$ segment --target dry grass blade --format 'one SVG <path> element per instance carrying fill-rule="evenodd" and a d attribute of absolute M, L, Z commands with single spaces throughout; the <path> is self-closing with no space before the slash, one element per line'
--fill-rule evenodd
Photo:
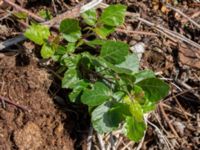
<path fill-rule="evenodd" d="M 92 146 L 92 140 L 93 132 L 93 128 L 91 127 L 90 126 L 89 133 L 87 140 L 87 150 L 91 150 Z"/>
<path fill-rule="evenodd" d="M 137 19 L 148 25 L 155 28 L 156 30 L 160 32 L 160 31 L 165 32 L 163 33 L 170 35 L 167 37 L 171 39 L 171 36 L 173 41 L 174 39 L 174 38 L 179 40 L 180 41 L 184 42 L 197 48 L 200 49 L 200 45 L 197 43 L 191 40 L 180 34 L 165 28 L 161 26 L 155 24 L 143 18 L 138 17 L 140 18 Z"/>
<path fill-rule="evenodd" d="M 159 107 L 163 116 L 168 124 L 171 130 L 176 137 L 180 137 L 179 136 L 173 126 L 170 122 L 170 121 L 167 115 L 164 110 L 163 106 L 162 105 L 162 101 L 159 105 Z"/>
<path fill-rule="evenodd" d="M 105 147 L 105 143 L 104 143 L 102 135 L 98 134 L 97 135 L 97 139 L 98 137 L 99 144 L 101 148 L 101 150 L 106 150 Z"/>
<path fill-rule="evenodd" d="M 150 125 L 155 128 L 155 132 L 157 132 L 159 138 L 160 136 L 164 141 L 168 149 L 169 150 L 170 150 L 174 149 L 172 145 L 171 145 L 169 141 L 158 127 L 147 119 L 146 122 Z"/>
<path fill-rule="evenodd" d="M 200 28 L 200 25 L 188 16 L 179 10 L 175 8 L 169 4 L 168 4 L 165 6 L 173 10 L 181 15 L 187 19 L 193 24 L 199 28 Z"/>
<path fill-rule="evenodd" d="M 155 33 L 143 31 L 136 31 L 138 30 L 134 31 L 131 31 L 124 29 L 117 28 L 116 31 L 119 32 L 133 35 L 137 34 L 138 35 L 142 35 L 155 36 L 159 36 Z"/>

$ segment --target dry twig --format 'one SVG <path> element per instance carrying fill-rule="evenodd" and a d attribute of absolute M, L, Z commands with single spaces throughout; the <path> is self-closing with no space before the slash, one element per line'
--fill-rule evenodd
<path fill-rule="evenodd" d="M 167 115 L 164 110 L 163 105 L 162 107 L 162 102 L 160 102 L 159 107 L 163 116 L 168 124 L 171 130 L 176 137 L 179 137 L 177 133 L 172 124 L 171 124 L 169 119 Z"/>
<path fill-rule="evenodd" d="M 43 22 L 46 21 L 42 18 L 27 10 L 21 7 L 13 2 L 9 0 L 3 0 L 3 1 L 11 6 L 17 10 L 21 12 L 23 12 L 27 14 L 27 15 L 32 17 L 33 18 L 37 21 L 39 22 Z"/>
<path fill-rule="evenodd" d="M 89 134 L 87 138 L 87 150 L 91 150 L 92 144 L 92 139 L 93 133 L 93 129 L 94 128 L 90 127 L 89 132 Z"/>
<path fill-rule="evenodd" d="M 154 124 L 147 119 L 146 122 L 150 125 L 155 128 L 155 132 L 159 133 L 158 134 L 158 138 L 160 136 L 164 141 L 165 142 L 167 147 L 168 147 L 169 150 L 174 149 L 173 147 L 168 140 L 164 135 L 160 129 Z M 171 147 L 171 148 L 170 149 L 170 147 Z"/>
<path fill-rule="evenodd" d="M 99 134 L 97 134 L 97 138 L 98 138 L 101 149 L 100 147 L 101 150 L 107 150 L 105 148 L 105 144 L 101 135 Z"/>
<path fill-rule="evenodd" d="M 157 34 L 150 32 L 143 31 L 139 31 L 135 30 L 136 31 L 130 31 L 125 29 L 117 28 L 116 31 L 119 32 L 125 33 L 127 34 L 131 34 L 135 35 L 134 34 L 140 35 L 144 35 L 155 36 L 159 36 Z"/>
<path fill-rule="evenodd" d="M 180 40 L 178 41 L 184 42 L 197 48 L 200 49 L 200 45 L 197 43 L 193 41 L 178 33 L 170 30 L 159 25 L 156 25 L 156 24 L 149 21 L 143 18 L 138 17 L 138 21 L 139 20 L 148 25 L 155 28 L 156 30 L 162 33 L 163 32 L 166 34 L 168 34 L 168 36 L 166 36 L 174 41 L 174 38 Z"/>
<path fill-rule="evenodd" d="M 167 7 L 178 13 L 184 17 L 188 20 L 193 24 L 199 28 L 200 28 L 200 25 L 188 16 L 179 10 L 168 4 L 165 6 Z"/>
<path fill-rule="evenodd" d="M 172 108 L 172 107 L 164 103 L 162 103 L 163 107 L 164 107 L 168 110 L 179 114 L 182 115 L 183 115 L 182 113 L 182 109 L 181 111 L 180 109 L 176 107 Z M 196 117 L 191 114 L 187 112 L 185 112 L 186 115 L 192 118 L 194 118 Z"/>
<path fill-rule="evenodd" d="M 0 101 L 5 102 L 19 108 L 25 111 L 31 111 L 25 107 L 15 103 L 10 100 L 9 99 L 2 96 L 0 96 Z"/>

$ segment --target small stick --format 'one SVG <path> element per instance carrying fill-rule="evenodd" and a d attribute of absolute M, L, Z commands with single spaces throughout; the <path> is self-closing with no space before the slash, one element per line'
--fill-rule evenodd
<path fill-rule="evenodd" d="M 16 37 L 9 39 L 4 42 L 1 42 L 0 45 L 0 51 L 8 47 L 16 44 L 26 39 L 26 36 L 25 38 L 23 34 L 21 35 L 20 35 Z"/>
<path fill-rule="evenodd" d="M 110 141 L 112 149 L 112 150 L 116 150 L 115 143 L 112 132 L 108 135 L 110 135 Z"/>
<path fill-rule="evenodd" d="M 190 16 L 190 18 L 194 18 L 199 16 L 200 15 L 200 11 L 198 11 L 194 13 Z M 187 23 L 188 19 L 184 18 L 180 21 L 183 23 Z"/>
<path fill-rule="evenodd" d="M 129 147 L 130 146 L 134 143 L 131 141 L 129 141 L 128 144 L 127 144 L 123 142 L 124 147 L 120 149 L 123 150 L 128 150 L 126 149 L 131 150 Z"/>
<path fill-rule="evenodd" d="M 41 24 L 48 25 L 50 27 L 55 26 L 58 30 L 58 24 L 60 24 L 60 23 L 63 19 L 70 18 L 74 18 L 79 16 L 80 14 L 81 5 L 80 5 L 78 6 L 77 6 L 71 10 L 63 13 L 57 16 L 50 20 L 43 23 Z"/>
<path fill-rule="evenodd" d="M 192 91 L 193 88 L 189 85 L 184 82 L 180 81 L 181 80 L 176 80 L 177 84 L 181 85 L 181 86 L 186 88 L 187 90 Z M 200 101 L 200 95 L 197 93 L 193 92 L 193 93 Z"/>
<path fill-rule="evenodd" d="M 90 127 L 89 132 L 89 134 L 87 140 L 87 150 L 91 150 L 92 145 L 92 141 L 93 129 L 94 128 Z"/>
<path fill-rule="evenodd" d="M 170 128 L 176 137 L 179 137 L 177 133 L 172 124 L 171 124 L 169 119 L 167 115 L 164 110 L 163 105 L 162 107 L 162 103 L 161 101 L 159 105 L 162 115 L 163 113 L 163 116 L 168 124 Z"/>
<path fill-rule="evenodd" d="M 188 122 L 189 120 L 185 110 L 181 105 L 177 98 L 178 97 L 174 97 L 175 101 L 178 105 L 183 114 L 187 120 Z M 172 93 L 173 95 L 175 94 L 173 93 Z"/>
<path fill-rule="evenodd" d="M 200 89 L 198 88 L 190 88 L 192 89 L 188 89 L 179 93 L 178 93 L 175 95 L 174 96 L 176 97 L 180 96 L 186 93 L 190 92 L 194 90 L 200 91 Z M 162 101 L 165 102 L 171 99 L 171 97 L 167 98 L 164 100 Z M 172 96 L 172 97 L 173 97 L 173 96 Z"/>
<path fill-rule="evenodd" d="M 175 108 L 173 108 L 170 106 L 164 103 L 162 103 L 163 107 L 164 107 L 170 111 L 178 113 L 178 114 L 183 115 L 181 110 L 180 109 L 175 107 Z M 192 118 L 194 118 L 196 117 L 191 114 L 187 112 L 185 112 L 186 115 Z M 172 110 L 174 109 L 174 111 Z"/>
<path fill-rule="evenodd" d="M 46 20 L 42 18 L 27 10 L 21 7 L 13 2 L 9 0 L 3 0 L 3 1 L 13 7 L 19 11 L 23 12 L 27 14 L 29 15 L 27 16 L 30 16 L 36 20 L 36 21 L 40 22 L 44 22 Z"/>
<path fill-rule="evenodd" d="M 130 31 L 123 29 L 117 28 L 116 31 L 119 32 L 125 33 L 128 34 L 126 33 L 131 34 L 137 34 L 144 35 L 155 36 L 159 36 L 157 34 L 150 32 L 143 31 L 139 31 L 135 30 L 136 31 Z"/>
<path fill-rule="evenodd" d="M 52 2 L 53 8 L 55 13 L 57 14 L 57 9 L 55 4 L 55 0 L 52 0 Z"/>
<path fill-rule="evenodd" d="M 92 1 L 88 3 L 81 7 L 80 13 L 86 12 L 86 11 L 96 7 L 97 6 L 102 3 L 103 0 L 92 0 Z"/>
<path fill-rule="evenodd" d="M 30 111 L 25 107 L 20 105 L 13 102 L 7 98 L 0 96 L 0 100 L 3 102 L 5 102 L 12 105 L 17 107 L 25 111 Z"/>
<path fill-rule="evenodd" d="M 200 28 L 200 25 L 188 16 L 179 10 L 168 4 L 165 6 L 167 7 L 178 13 L 187 19 L 193 24 L 199 28 Z"/>
<path fill-rule="evenodd" d="M 169 150 L 172 149 L 174 149 L 172 145 L 170 143 L 169 141 L 164 135 L 158 127 L 147 119 L 146 122 L 151 125 L 151 126 L 155 128 L 155 132 L 158 132 L 163 140 L 164 140 Z M 171 149 L 170 147 L 171 146 Z"/>
<path fill-rule="evenodd" d="M 98 138 L 101 149 L 100 147 L 101 150 L 107 150 L 105 148 L 105 144 L 103 140 L 101 135 L 99 134 L 97 134 L 97 138 Z"/>
<path fill-rule="evenodd" d="M 199 49 L 200 49 L 200 45 L 197 43 L 191 40 L 180 34 L 170 30 L 163 27 L 150 22 L 150 21 L 147 20 L 143 18 L 138 17 L 138 21 L 139 20 L 148 25 L 154 27 L 157 31 L 161 32 L 162 31 L 169 35 L 169 36 L 167 37 L 171 39 L 171 38 L 170 36 L 174 37 L 172 39 L 175 38 L 176 38 L 180 41 L 185 42 L 188 44 L 193 46 Z"/>

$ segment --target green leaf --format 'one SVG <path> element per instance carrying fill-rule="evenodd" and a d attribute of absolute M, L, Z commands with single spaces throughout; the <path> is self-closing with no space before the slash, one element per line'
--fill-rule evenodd
<path fill-rule="evenodd" d="M 124 134 L 131 140 L 136 141 L 134 142 L 139 142 L 142 138 L 144 135 L 145 129 L 146 131 L 146 126 L 143 120 L 143 122 L 138 122 L 135 118 L 131 116 L 127 116 L 126 119 L 124 126 Z"/>
<path fill-rule="evenodd" d="M 67 52 L 69 53 L 73 53 L 75 51 L 76 47 L 75 43 L 68 43 L 67 48 Z"/>
<path fill-rule="evenodd" d="M 143 110 L 140 104 L 136 101 L 129 99 L 131 98 L 127 96 L 124 98 L 124 102 L 129 105 L 129 110 L 131 114 L 131 117 L 130 115 L 126 117 L 126 120 L 124 126 L 124 134 L 130 139 L 136 142 L 137 142 L 144 136 L 144 132 L 146 128 L 146 126 L 144 122 L 143 115 Z"/>
<path fill-rule="evenodd" d="M 65 39 L 69 42 L 76 42 L 79 38 L 80 40 L 81 34 L 81 28 L 80 28 L 78 20 L 72 19 L 66 19 L 62 21 L 60 25 L 60 32 L 64 33 L 63 34 L 63 38 Z"/>
<path fill-rule="evenodd" d="M 61 56 L 59 55 L 54 55 L 50 57 L 52 58 L 52 60 L 56 62 L 59 61 Z"/>
<path fill-rule="evenodd" d="M 123 121 L 125 120 L 125 116 L 128 115 L 130 115 L 129 108 L 130 107 L 126 104 L 120 103 L 116 103 L 107 111 L 109 112 L 105 113 L 103 117 L 104 121 L 108 127 L 112 127 L 114 129 L 118 128 L 119 124 Z"/>
<path fill-rule="evenodd" d="M 86 45 L 87 44 L 89 46 L 94 48 L 99 45 L 103 45 L 105 42 L 105 40 L 99 39 L 95 39 L 91 41 L 84 41 Z"/>
<path fill-rule="evenodd" d="M 111 107 L 112 105 L 112 103 L 111 102 L 108 102 L 104 103 L 95 108 L 91 115 L 91 120 L 93 127 L 97 132 L 101 134 L 104 133 L 109 132 L 113 130 L 115 130 L 111 127 L 107 126 L 107 125 L 104 121 L 104 117 L 105 115 Z"/>
<path fill-rule="evenodd" d="M 53 56 L 52 57 L 53 60 L 56 61 L 60 61 L 60 59 L 62 56 L 63 55 L 67 52 L 67 48 L 63 46 L 55 44 L 54 43 L 53 49 L 54 47 L 55 52 Z"/>
<path fill-rule="evenodd" d="M 64 77 L 62 80 L 62 88 L 74 88 L 77 84 L 78 83 L 80 82 L 78 73 L 76 69 L 74 68 L 70 68 L 65 72 Z"/>
<path fill-rule="evenodd" d="M 137 55 L 133 53 L 133 54 L 126 56 L 125 61 L 120 64 L 116 65 L 117 67 L 129 70 L 132 72 L 138 72 L 139 68 L 139 61 Z"/>
<path fill-rule="evenodd" d="M 107 39 L 105 38 L 110 34 L 115 31 L 115 27 L 104 25 L 105 26 L 98 27 L 97 26 L 94 30 L 97 35 L 101 38 L 103 39 Z"/>
<path fill-rule="evenodd" d="M 54 52 L 55 52 L 51 46 L 49 44 L 45 43 L 44 43 L 41 50 L 41 56 L 44 58 L 51 58 L 49 57 L 53 56 Z"/>
<path fill-rule="evenodd" d="M 91 118 L 93 126 L 96 131 L 101 134 L 104 133 L 112 131 L 118 128 L 119 124 L 124 120 L 125 120 L 125 116 L 130 114 L 129 112 L 128 105 L 121 103 L 117 103 L 107 102 L 105 103 L 104 103 L 95 108 L 93 112 L 92 113 Z"/>
<path fill-rule="evenodd" d="M 154 102 L 152 102 L 147 99 L 146 98 L 146 102 L 143 104 L 141 106 L 143 110 L 143 113 L 147 113 L 147 112 L 155 110 L 156 106 L 156 103 Z"/>
<path fill-rule="evenodd" d="M 75 55 L 71 56 L 68 54 L 64 54 L 60 59 L 60 64 L 64 66 L 66 66 L 70 68 L 76 68 L 79 61 L 80 61 L 81 57 L 81 55 Z"/>
<path fill-rule="evenodd" d="M 50 32 L 48 27 L 43 25 L 37 24 L 32 24 L 25 32 L 24 34 L 25 36 L 26 37 L 35 43 L 39 45 L 42 45 L 45 41 L 46 40 L 47 40 L 50 35 Z"/>
<path fill-rule="evenodd" d="M 163 98 L 168 95 L 169 89 L 168 83 L 167 85 L 164 81 L 163 81 L 159 79 L 155 78 L 147 78 L 149 79 L 145 79 L 137 83 L 137 85 L 141 87 L 144 91 L 145 92 L 145 96 L 147 97 L 149 101 L 155 102 Z"/>
<path fill-rule="evenodd" d="M 118 26 L 123 24 L 124 22 L 125 14 L 126 10 L 126 6 L 119 4 L 115 4 L 117 5 L 111 5 L 105 9 L 101 15 L 100 20 L 103 24 L 111 26 Z"/>
<path fill-rule="evenodd" d="M 137 83 L 145 79 L 150 78 L 155 78 L 155 75 L 153 71 L 149 70 L 145 70 L 141 71 L 137 73 L 134 74 L 134 75 L 136 79 L 135 83 Z"/>
<path fill-rule="evenodd" d="M 141 122 L 142 120 L 143 122 L 143 111 L 141 105 L 136 101 L 133 100 L 135 99 L 130 99 L 130 97 L 129 96 L 125 96 L 123 100 L 124 102 L 125 103 L 129 105 L 129 109 L 131 114 L 136 120 Z"/>
<path fill-rule="evenodd" d="M 17 12 L 12 14 L 19 19 L 26 19 L 28 16 L 28 14 L 24 12 Z"/>
<path fill-rule="evenodd" d="M 126 56 L 128 55 L 128 52 L 129 48 L 128 44 L 122 42 L 108 41 L 102 46 L 100 56 L 109 62 L 113 64 L 118 64 L 124 61 Z"/>
<path fill-rule="evenodd" d="M 108 100 L 111 96 L 111 92 L 109 88 L 104 84 L 100 82 L 96 82 L 92 87 L 91 89 L 85 89 L 83 92 L 83 93 L 81 97 L 81 101 L 83 104 L 87 104 L 89 106 L 97 106 Z"/>
<path fill-rule="evenodd" d="M 122 68 L 117 67 L 117 66 L 112 64 L 104 59 L 100 57 L 98 57 L 94 60 L 96 60 L 96 63 L 98 63 L 102 66 L 106 68 L 108 68 L 112 70 L 117 73 L 124 74 L 122 73 L 127 74 L 131 74 L 133 73 L 129 70 Z"/>
<path fill-rule="evenodd" d="M 125 92 L 120 91 L 116 91 L 118 92 L 113 93 L 112 97 L 117 101 L 119 102 L 121 100 L 123 100 L 121 99 L 125 96 Z"/>
<path fill-rule="evenodd" d="M 52 19 L 53 16 L 52 16 L 50 11 L 46 9 L 41 9 L 38 13 L 40 17 L 45 18 L 43 19 L 48 20 Z"/>
<path fill-rule="evenodd" d="M 86 82 L 82 80 L 78 80 L 80 81 L 76 83 L 77 84 L 72 87 L 74 87 L 72 92 L 69 94 L 69 98 L 71 102 L 76 102 L 77 98 L 79 97 L 81 93 L 89 84 Z"/>
<path fill-rule="evenodd" d="M 118 74 L 118 76 L 119 76 L 121 80 L 118 80 L 120 85 L 124 86 L 124 85 L 128 86 L 129 85 L 132 87 L 134 85 L 135 77 L 133 75 L 125 74 Z"/>
<path fill-rule="evenodd" d="M 85 23 L 91 26 L 94 26 L 96 23 L 97 19 L 96 10 L 95 9 L 91 9 L 81 14 L 82 18 L 84 19 Z"/>
<path fill-rule="evenodd" d="M 143 90 L 140 86 L 134 85 L 133 93 L 134 99 L 135 100 L 141 104 L 146 103 L 144 102 L 148 99 L 145 97 L 145 94 Z"/>
<path fill-rule="evenodd" d="M 144 121 L 143 116 L 143 111 L 141 105 L 137 102 L 135 101 L 131 103 L 130 102 L 129 107 L 130 111 L 132 115 L 135 119 L 135 120 L 139 122 L 143 122 Z"/>

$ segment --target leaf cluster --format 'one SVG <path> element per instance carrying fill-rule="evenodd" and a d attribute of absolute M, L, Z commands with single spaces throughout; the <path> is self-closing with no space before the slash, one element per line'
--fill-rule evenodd
<path fill-rule="evenodd" d="M 168 94 L 169 86 L 164 82 L 156 77 L 152 71 L 146 70 L 139 70 L 139 61 L 137 55 L 129 51 L 129 45 L 120 41 L 107 40 L 107 38 L 116 28 L 124 23 L 126 8 L 126 6 L 120 4 L 112 5 L 107 8 L 100 14 L 95 10 L 89 10 L 81 15 L 82 21 L 80 22 L 75 19 L 66 19 L 61 22 L 59 30 L 60 34 L 49 41 L 50 33 L 49 28 L 45 26 L 37 24 L 34 24 L 28 28 L 24 34 L 25 36 L 37 44 L 42 46 L 41 51 L 41 56 L 46 59 L 52 59 L 60 64 L 60 69 L 61 75 L 64 70 L 62 81 L 62 88 L 72 89 L 68 96 L 70 101 L 76 103 L 82 103 L 88 106 L 89 113 L 91 114 L 91 121 L 94 128 L 97 132 L 102 133 L 110 132 L 120 127 L 123 127 L 123 132 L 128 138 L 137 142 L 143 137 L 146 127 L 143 116 L 146 113 L 154 109 L 157 102 Z"/>

